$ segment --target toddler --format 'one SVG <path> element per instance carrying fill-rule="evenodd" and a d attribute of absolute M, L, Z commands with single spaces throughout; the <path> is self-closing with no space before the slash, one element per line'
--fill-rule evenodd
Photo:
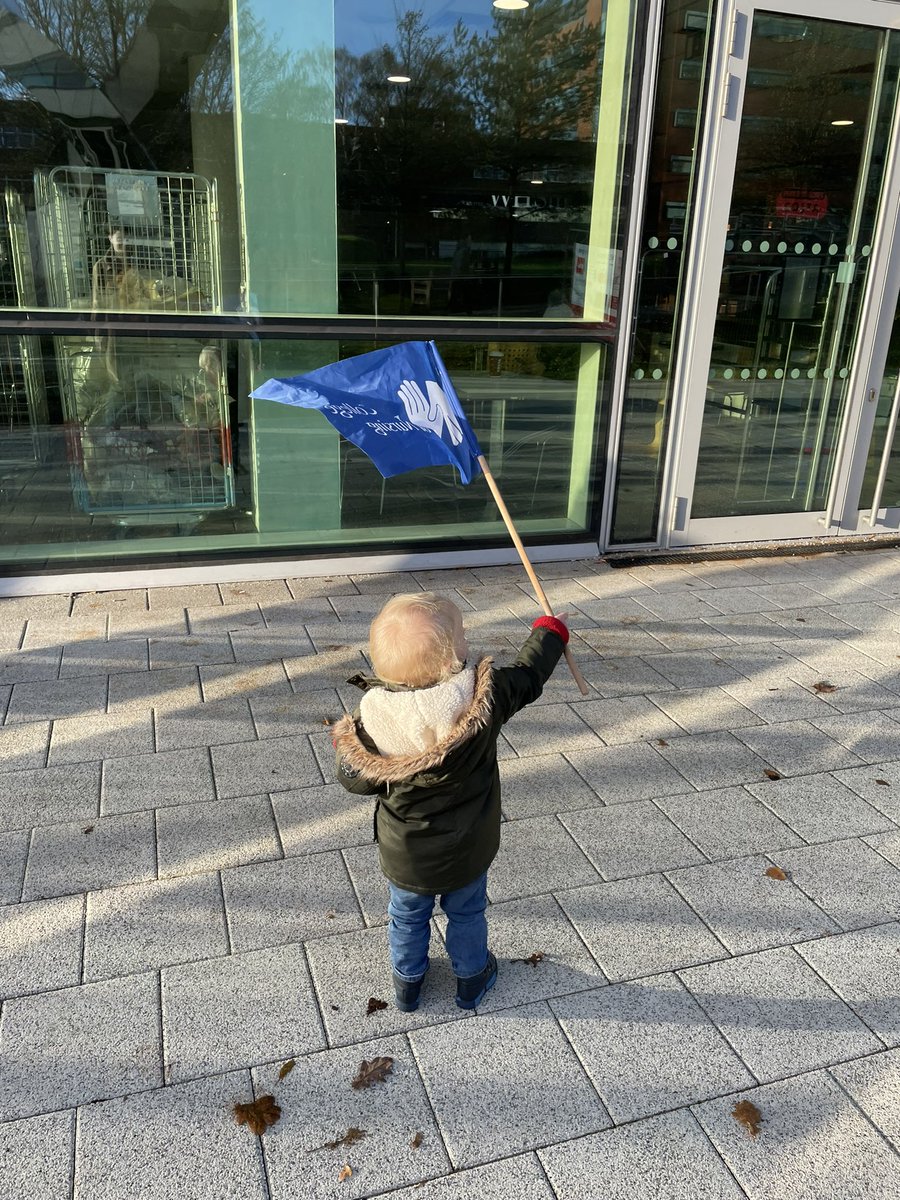
<path fill-rule="evenodd" d="M 334 728 L 338 779 L 351 793 L 377 795 L 374 825 L 381 867 L 389 883 L 389 940 L 397 1007 L 410 1012 L 418 1007 L 421 984 L 428 967 L 430 920 L 437 895 L 447 918 L 446 946 L 457 981 L 456 1004 L 473 1010 L 496 981 L 497 963 L 487 946 L 486 895 L 487 871 L 499 848 L 501 815 L 496 745 L 502 725 L 524 706 L 536 700 L 563 652 L 569 631 L 561 619 L 540 616 L 512 666 L 497 669 L 486 656 L 470 665 L 461 612 L 451 600 L 425 592 L 391 597 L 373 621 L 370 630 L 370 656 L 377 678 L 365 682 L 365 694 L 355 715 L 342 718 Z"/>

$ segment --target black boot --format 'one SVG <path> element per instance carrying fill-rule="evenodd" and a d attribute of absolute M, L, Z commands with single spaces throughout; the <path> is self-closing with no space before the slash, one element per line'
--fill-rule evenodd
<path fill-rule="evenodd" d="M 488 951 L 488 960 L 484 969 L 476 976 L 457 980 L 457 991 L 456 1002 L 459 1007 L 466 1009 L 474 1009 L 483 999 L 487 992 L 496 983 L 497 971 L 497 962 L 495 956 Z"/>
<path fill-rule="evenodd" d="M 415 1011 L 418 1007 L 423 977 L 415 981 L 406 980 L 394 973 L 393 978 L 395 993 L 395 1000 L 396 1006 L 400 1011 L 409 1012 Z"/>

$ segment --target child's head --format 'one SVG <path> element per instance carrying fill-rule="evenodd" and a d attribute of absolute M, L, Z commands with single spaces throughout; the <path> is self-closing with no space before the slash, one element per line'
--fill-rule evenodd
<path fill-rule="evenodd" d="M 427 687 L 443 681 L 461 669 L 468 652 L 460 610 L 452 601 L 429 592 L 394 595 L 383 607 L 371 624 L 369 643 L 372 663 L 378 677 L 386 682 L 416 687 Z"/>

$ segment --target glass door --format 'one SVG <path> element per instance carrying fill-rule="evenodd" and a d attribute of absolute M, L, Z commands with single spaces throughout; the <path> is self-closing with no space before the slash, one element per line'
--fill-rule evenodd
<path fill-rule="evenodd" d="M 847 430 L 858 427 L 860 359 L 868 293 L 883 212 L 882 197 L 894 147 L 900 32 L 900 7 L 877 0 L 856 0 L 852 7 L 838 0 L 737 0 L 724 8 L 719 26 L 717 69 L 704 136 L 705 165 L 699 212 L 702 233 L 692 268 L 676 391 L 681 422 L 680 457 L 672 475 L 670 545 L 811 536 L 840 532 L 830 518 L 835 491 L 846 484 L 842 469 Z M 884 422 L 889 422 L 892 400 L 886 400 Z"/>

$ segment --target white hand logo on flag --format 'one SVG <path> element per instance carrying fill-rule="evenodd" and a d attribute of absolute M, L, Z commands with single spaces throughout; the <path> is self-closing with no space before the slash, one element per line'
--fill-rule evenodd
<path fill-rule="evenodd" d="M 399 387 L 398 396 L 403 402 L 410 423 L 421 429 L 433 431 L 441 438 L 445 422 L 451 443 L 456 446 L 463 441 L 463 433 L 458 417 L 452 408 L 444 391 L 435 380 L 426 380 L 427 399 L 416 380 L 404 380 Z"/>

